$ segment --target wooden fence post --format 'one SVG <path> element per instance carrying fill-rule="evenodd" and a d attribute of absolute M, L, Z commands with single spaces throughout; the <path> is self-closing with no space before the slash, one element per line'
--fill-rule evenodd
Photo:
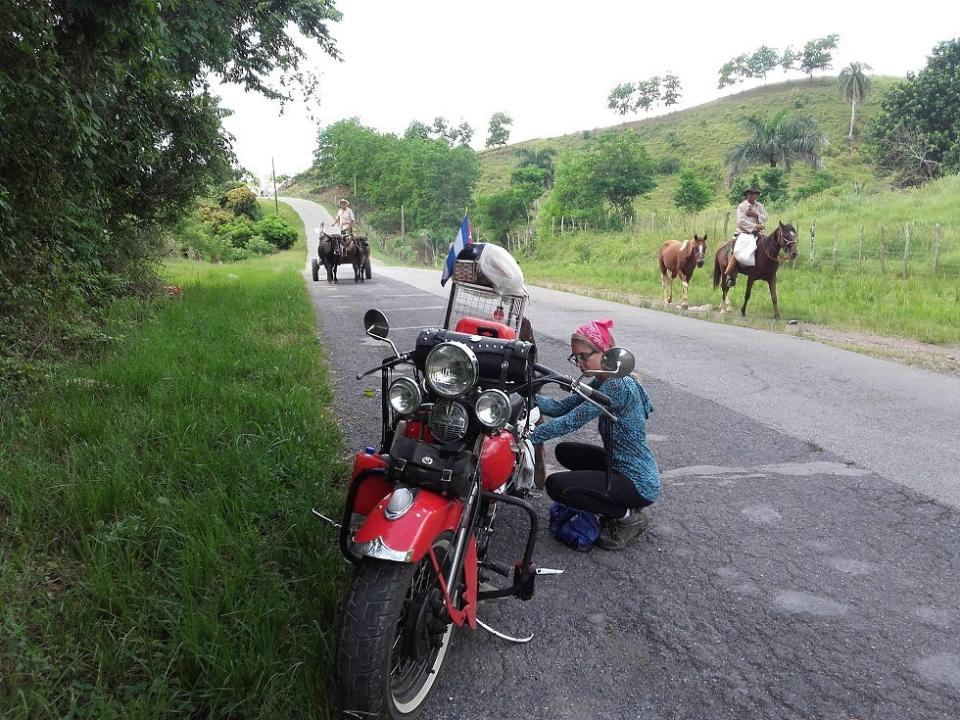
<path fill-rule="evenodd" d="M 405 238 L 405 221 L 404 206 L 405 205 L 401 204 L 400 209 L 400 214 L 401 216 L 400 221 L 401 229 L 400 227 L 401 233 L 401 239 L 404 240 Z"/>
<path fill-rule="evenodd" d="M 885 229 L 882 224 L 880 227 L 880 269 L 882 275 L 885 271 Z"/>
<path fill-rule="evenodd" d="M 941 248 L 942 230 L 941 226 L 939 223 L 935 225 L 935 245 L 933 267 L 933 273 L 937 275 L 939 262 L 939 256 Z"/>
<path fill-rule="evenodd" d="M 904 224 L 904 236 L 905 242 L 903 260 L 903 272 L 902 274 L 903 278 L 908 278 L 909 247 L 910 241 L 910 230 L 909 223 Z"/>
<path fill-rule="evenodd" d="M 565 231 L 564 220 L 564 216 L 562 215 L 561 214 L 560 229 L 562 235 Z"/>
<path fill-rule="evenodd" d="M 728 228 L 730 216 L 730 212 L 728 211 L 724 214 L 723 229 L 723 236 L 720 240 L 721 244 L 728 240 Z"/>
<path fill-rule="evenodd" d="M 837 269 L 837 249 L 839 229 L 838 226 L 836 226 L 833 240 L 832 255 L 832 266 L 834 271 L 838 270 Z"/>
<path fill-rule="evenodd" d="M 656 217 L 655 213 L 651 213 L 651 232 L 655 232 L 656 226 Z"/>
<path fill-rule="evenodd" d="M 858 247 L 858 262 L 859 272 L 862 273 L 863 271 L 863 253 L 864 231 L 864 226 L 860 225 L 860 233 Z"/>
<path fill-rule="evenodd" d="M 815 253 L 815 239 L 816 233 L 815 222 L 811 224 L 810 233 L 810 247 L 809 264 L 812 265 L 814 261 Z"/>

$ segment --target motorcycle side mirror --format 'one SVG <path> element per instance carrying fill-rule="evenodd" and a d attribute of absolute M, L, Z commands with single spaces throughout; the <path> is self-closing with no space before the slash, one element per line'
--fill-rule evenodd
<path fill-rule="evenodd" d="M 610 373 L 615 377 L 620 378 L 624 377 L 632 373 L 635 367 L 635 357 L 630 351 L 622 347 L 612 347 L 603 354 L 601 361 L 602 368 Z"/>
<path fill-rule="evenodd" d="M 363 324 L 366 334 L 371 336 L 377 339 L 386 340 L 389 333 L 389 323 L 385 315 L 380 311 L 376 309 L 370 309 L 365 314 L 363 320 Z"/>

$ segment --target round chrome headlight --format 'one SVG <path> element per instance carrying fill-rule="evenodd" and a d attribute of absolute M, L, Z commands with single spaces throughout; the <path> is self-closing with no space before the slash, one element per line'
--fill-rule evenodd
<path fill-rule="evenodd" d="M 473 351 L 463 343 L 453 341 L 439 344 L 430 351 L 425 362 L 425 378 L 431 389 L 439 395 L 449 398 L 457 397 L 468 391 L 476 383 L 478 375 L 478 361 Z"/>
<path fill-rule="evenodd" d="M 451 442 L 461 439 L 466 433 L 468 425 L 468 411 L 462 404 L 455 402 L 443 401 L 436 404 L 431 411 L 428 420 L 428 427 L 435 438 L 443 443 Z"/>
<path fill-rule="evenodd" d="M 408 415 L 412 413 L 421 405 L 422 397 L 420 389 L 414 380 L 407 377 L 399 377 L 393 381 L 388 390 L 388 397 L 390 405 L 393 411 L 400 415 Z"/>
<path fill-rule="evenodd" d="M 511 404 L 509 398 L 503 391 L 493 389 L 481 393 L 475 404 L 475 412 L 478 420 L 486 429 L 497 429 L 502 427 L 509 421 L 511 410 Z"/>

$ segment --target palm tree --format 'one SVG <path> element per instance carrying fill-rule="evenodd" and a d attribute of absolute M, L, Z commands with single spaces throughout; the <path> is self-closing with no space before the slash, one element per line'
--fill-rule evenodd
<path fill-rule="evenodd" d="M 519 160 L 518 167 L 529 165 L 538 167 L 546 171 L 545 182 L 547 187 L 552 186 L 554 171 L 554 158 L 556 154 L 556 150 L 548 147 L 538 150 L 524 147 L 517 149 L 516 153 Z"/>
<path fill-rule="evenodd" d="M 839 87 L 841 98 L 851 103 L 851 118 L 848 139 L 852 140 L 855 118 L 855 109 L 858 102 L 863 103 L 870 91 L 870 79 L 864 72 L 872 69 L 869 64 L 857 62 L 852 62 L 849 66 L 845 67 L 839 75 Z"/>
<path fill-rule="evenodd" d="M 767 120 L 757 114 L 746 117 L 740 123 L 751 134 L 748 139 L 734 148 L 727 156 L 727 162 L 736 174 L 745 166 L 762 163 L 774 167 L 782 164 L 788 173 L 794 161 L 804 162 L 815 168 L 823 167 L 822 154 L 828 143 L 816 119 L 809 116 L 794 116 L 780 110 Z"/>

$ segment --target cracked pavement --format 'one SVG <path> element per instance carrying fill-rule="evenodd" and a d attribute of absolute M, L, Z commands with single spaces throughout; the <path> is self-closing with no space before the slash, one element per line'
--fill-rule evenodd
<path fill-rule="evenodd" d="M 541 363 L 563 368 L 574 305 L 578 322 L 599 315 L 615 317 L 615 337 L 637 353 L 639 371 L 656 408 L 649 425 L 650 444 L 664 475 L 663 494 L 650 510 L 650 529 L 635 545 L 620 553 L 576 553 L 555 542 L 545 530 L 550 501 L 546 496 L 532 502 L 542 521 L 536 556 L 539 566 L 565 569 L 560 576 L 540 576 L 531 602 L 502 599 L 481 605 L 480 618 L 507 635 L 535 634 L 527 645 L 513 645 L 483 632 L 457 632 L 436 691 L 424 710 L 423 718 L 756 718 L 919 719 L 960 717 L 960 531 L 957 448 L 960 382 L 801 340 L 690 319 L 535 289 L 529 314 L 536 330 Z M 379 376 L 357 382 L 354 375 L 389 354 L 387 347 L 363 336 L 362 312 L 375 305 L 387 313 L 398 348 L 410 347 L 419 324 L 440 324 L 443 304 L 436 271 L 424 285 L 421 272 L 375 267 L 371 282 L 307 283 L 315 305 L 345 437 L 350 448 L 373 444 L 379 438 Z M 509 562 L 521 551 L 522 517 L 505 507 L 491 552 Z M 744 391 L 730 394 L 730 367 L 742 367 Z M 577 432 L 577 439 L 597 442 L 595 425 Z M 670 341 L 670 326 L 686 336 L 681 346 Z M 291 200 L 303 214 L 316 211 Z"/>

